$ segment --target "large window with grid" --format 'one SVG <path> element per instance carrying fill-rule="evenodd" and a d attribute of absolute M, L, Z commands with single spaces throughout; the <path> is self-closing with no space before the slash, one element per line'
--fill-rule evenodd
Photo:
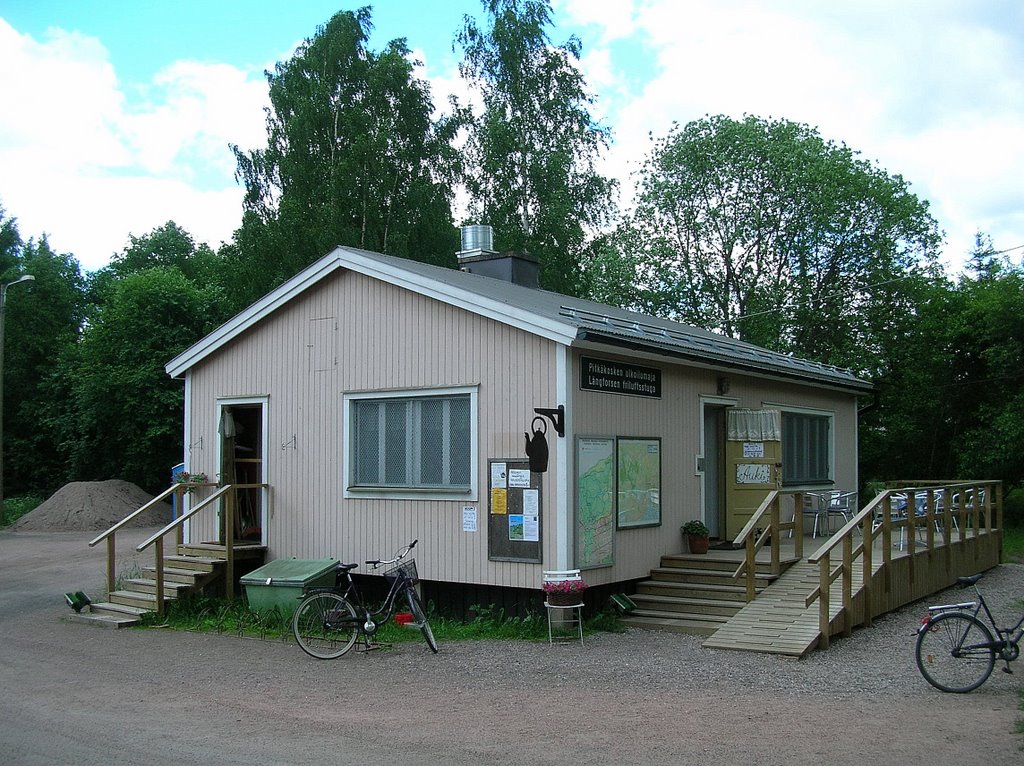
<path fill-rule="evenodd" d="M 831 415 L 814 414 L 782 411 L 783 485 L 796 485 L 825 484 L 831 482 L 831 442 L 830 435 L 832 419 Z"/>
<path fill-rule="evenodd" d="M 348 489 L 353 490 L 404 490 L 449 492 L 462 496 L 472 491 L 475 472 L 475 391 L 459 389 L 440 392 L 402 392 L 346 396 L 348 423 Z"/>

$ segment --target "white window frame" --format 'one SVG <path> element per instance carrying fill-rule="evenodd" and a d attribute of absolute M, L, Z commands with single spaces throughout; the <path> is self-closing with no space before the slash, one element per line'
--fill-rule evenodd
<path fill-rule="evenodd" d="M 819 481 L 782 484 L 784 490 L 813 489 L 835 484 L 836 457 L 835 450 L 835 411 L 794 405 L 764 402 L 763 407 L 767 409 L 779 409 L 783 415 L 783 450 L 785 443 L 785 414 L 804 415 L 827 418 L 828 422 L 827 458 L 828 468 L 828 476 Z M 785 458 L 783 454 L 783 473 L 785 473 Z"/>
<path fill-rule="evenodd" d="M 407 499 L 477 500 L 479 479 L 478 428 L 478 386 L 461 387 L 350 392 L 343 394 L 343 485 L 345 498 Z M 353 424 L 353 403 L 361 400 L 406 399 L 420 399 L 430 397 L 449 397 L 469 394 L 470 439 L 469 458 L 470 486 L 465 489 L 446 488 L 386 487 L 377 486 L 371 487 L 353 486 L 352 464 Z"/>

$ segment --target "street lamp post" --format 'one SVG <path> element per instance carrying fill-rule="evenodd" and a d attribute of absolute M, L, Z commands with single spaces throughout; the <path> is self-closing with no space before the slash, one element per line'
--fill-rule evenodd
<path fill-rule="evenodd" d="M 4 323 L 7 291 L 10 286 L 21 283 L 35 280 L 34 276 L 26 274 L 10 282 L 0 284 L 0 523 L 5 517 L 5 508 L 3 474 L 3 372 L 4 350 Z"/>

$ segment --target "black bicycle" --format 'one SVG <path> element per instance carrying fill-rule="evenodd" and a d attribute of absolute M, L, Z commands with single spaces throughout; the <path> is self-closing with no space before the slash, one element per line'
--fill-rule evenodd
<path fill-rule="evenodd" d="M 407 627 L 419 628 L 431 651 L 437 654 L 438 646 L 415 588 L 418 578 L 415 560 L 406 558 L 419 541 L 415 540 L 399 550 L 394 559 L 386 561 L 376 560 L 364 562 L 375 570 L 385 565 L 392 567 L 383 573 L 389 584 L 389 590 L 382 603 L 375 609 L 365 606 L 359 589 L 351 574 L 358 564 L 338 564 L 336 568 L 336 581 L 334 587 L 314 587 L 306 590 L 292 620 L 293 633 L 298 644 L 310 656 L 320 659 L 331 659 L 339 657 L 350 650 L 361 635 L 367 646 L 379 627 L 394 615 L 398 596 L 404 595 L 412 617 Z"/>
<path fill-rule="evenodd" d="M 983 574 L 958 578 L 959 587 L 974 587 L 978 601 L 934 606 L 929 607 L 929 613 L 922 621 L 916 644 L 916 659 L 920 672 L 931 685 L 944 692 L 967 693 L 981 686 L 991 675 L 997 656 L 1006 663 L 1003 672 L 1013 673 L 1008 664 L 1019 657 L 1019 643 L 1024 635 L 1024 615 L 1012 628 L 999 628 L 977 585 Z M 978 617 L 983 611 L 988 620 L 989 626 Z"/>

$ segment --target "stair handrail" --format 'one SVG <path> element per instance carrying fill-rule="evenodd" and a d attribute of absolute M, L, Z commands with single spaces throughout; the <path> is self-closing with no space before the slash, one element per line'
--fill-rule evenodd
<path fill-rule="evenodd" d="M 155 548 L 156 611 L 161 618 L 164 613 L 164 550 L 163 537 L 170 532 L 181 528 L 185 522 L 217 500 L 226 496 L 224 525 L 225 557 L 226 599 L 231 600 L 234 594 L 233 573 L 234 554 L 233 554 L 235 489 L 241 486 L 228 484 L 221 487 L 135 547 L 137 551 L 141 552 L 154 543 L 159 541 Z"/>
<path fill-rule="evenodd" d="M 186 485 L 180 482 L 176 482 L 136 510 L 112 526 L 88 543 L 89 547 L 93 547 L 103 540 L 107 540 L 107 598 L 113 589 L 116 578 L 116 535 L 119 530 L 134 519 L 172 494 L 176 494 L 179 506 L 181 506 L 183 496 L 190 488 L 206 486 L 217 486 L 212 484 L 190 484 Z"/>
<path fill-rule="evenodd" d="M 842 634 L 849 636 L 852 632 L 851 614 L 853 597 L 852 579 L 854 563 L 860 558 L 863 572 L 862 583 L 864 614 L 863 625 L 872 625 L 873 563 L 873 545 L 878 536 L 882 538 L 882 573 L 884 586 L 887 590 L 891 587 L 892 529 L 905 529 L 907 552 L 911 558 L 910 579 L 914 579 L 913 559 L 916 551 L 916 527 L 923 522 L 925 533 L 925 549 L 932 552 L 936 546 L 935 522 L 941 518 L 941 537 L 946 550 L 945 567 L 951 567 L 952 522 L 954 509 L 958 516 L 958 542 L 965 541 L 968 513 L 977 535 L 981 532 L 981 504 L 975 502 L 970 509 L 965 502 L 956 509 L 952 506 L 956 489 L 962 492 L 970 490 L 977 496 L 979 490 L 986 489 L 984 502 L 986 534 L 1002 527 L 1002 484 L 998 481 L 986 481 L 934 484 L 926 481 L 925 486 L 895 487 L 884 489 L 817 549 L 808 559 L 808 563 L 819 565 L 819 583 L 804 602 L 808 608 L 817 600 L 819 607 L 820 648 L 828 648 L 830 641 L 830 586 L 841 575 L 843 579 L 841 595 L 845 617 Z M 912 498 L 925 493 L 924 514 L 918 515 L 914 504 L 897 520 L 892 517 L 893 495 L 904 494 Z M 831 568 L 831 554 L 840 544 L 843 550 L 842 560 L 836 568 Z M 853 533 L 860 527 L 862 535 L 859 545 L 853 546 Z M 936 498 L 942 498 L 941 509 L 937 509 Z"/>
<path fill-rule="evenodd" d="M 790 493 L 772 489 L 766 496 L 734 540 L 733 546 L 745 548 L 745 557 L 733 574 L 733 579 L 738 579 L 745 574 L 745 597 L 747 602 L 753 601 L 756 596 L 756 555 L 770 540 L 771 546 L 771 574 L 778 575 L 781 570 L 781 558 L 780 554 L 781 532 L 792 529 L 802 529 L 802 493 Z M 794 519 L 790 522 L 781 522 L 781 498 L 790 494 L 794 495 L 795 508 Z M 796 556 L 802 557 L 803 551 L 802 535 L 795 535 Z M 769 514 L 768 522 L 765 526 L 764 517 Z M 761 534 L 756 536 L 757 529 L 762 529 Z"/>
<path fill-rule="evenodd" d="M 175 483 L 150 500 L 145 504 L 122 519 L 88 543 L 89 547 L 93 547 L 103 540 L 116 533 L 121 528 L 141 514 L 165 499 L 171 494 L 177 491 L 181 484 Z"/>

